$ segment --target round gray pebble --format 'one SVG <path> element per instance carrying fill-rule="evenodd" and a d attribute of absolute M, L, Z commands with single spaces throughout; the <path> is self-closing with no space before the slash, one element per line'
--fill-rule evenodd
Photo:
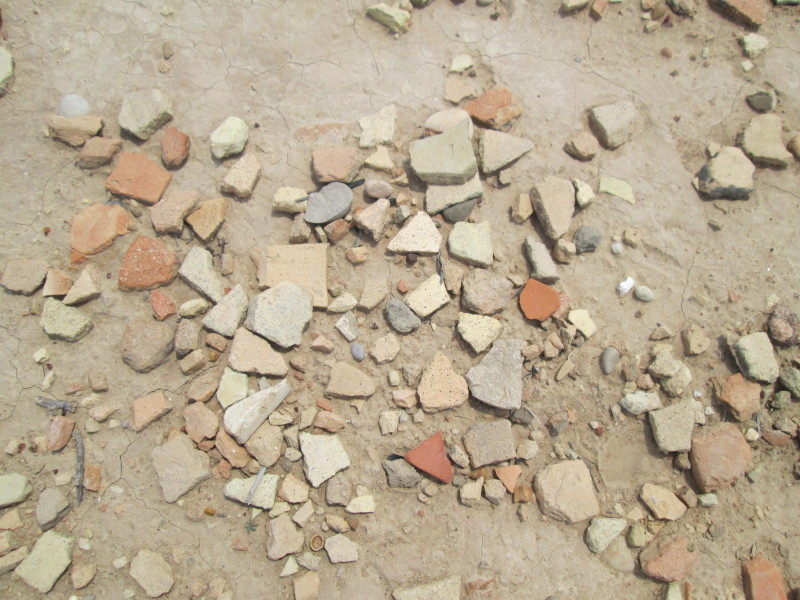
<path fill-rule="evenodd" d="M 365 193 L 372 198 L 390 198 L 392 194 L 393 189 L 391 185 L 384 181 L 376 179 L 367 179 L 365 183 Z"/>
<path fill-rule="evenodd" d="M 579 254 L 596 251 L 602 240 L 602 232 L 597 228 L 592 226 L 584 225 L 577 230 L 572 240 L 576 247 L 577 254 Z"/>
<path fill-rule="evenodd" d="M 89 105 L 88 101 L 78 94 L 68 94 L 63 96 L 56 110 L 56 114 L 65 117 L 75 117 L 87 115 L 89 112 Z"/>
<path fill-rule="evenodd" d="M 611 251 L 613 254 L 618 255 L 622 253 L 624 248 L 622 243 L 620 242 L 614 242 L 611 246 Z"/>
<path fill-rule="evenodd" d="M 621 358 L 619 352 L 615 347 L 607 347 L 602 353 L 600 359 L 600 364 L 602 372 L 606 375 L 611 374 Z"/>
<path fill-rule="evenodd" d="M 357 343 L 351 343 L 351 354 L 356 361 L 362 361 L 365 357 L 365 349 L 361 344 Z"/>
<path fill-rule="evenodd" d="M 635 289 L 634 294 L 635 298 L 642 302 L 652 302 L 655 298 L 655 294 L 649 287 L 645 286 L 639 286 Z"/>

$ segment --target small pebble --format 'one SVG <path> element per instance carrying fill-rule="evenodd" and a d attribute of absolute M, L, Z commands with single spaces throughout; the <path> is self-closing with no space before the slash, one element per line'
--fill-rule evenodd
<path fill-rule="evenodd" d="M 410 253 L 406 255 L 406 261 L 409 266 L 415 265 L 418 259 L 418 255 L 414 253 Z"/>
<path fill-rule="evenodd" d="M 351 354 L 356 361 L 362 361 L 365 357 L 365 349 L 361 344 L 357 343 L 351 343 Z"/>
<path fill-rule="evenodd" d="M 620 242 L 614 242 L 611 246 L 611 251 L 614 255 L 618 255 L 622 253 L 624 247 L 622 243 Z"/>
<path fill-rule="evenodd" d="M 634 279 L 632 277 L 628 277 L 617 285 L 617 292 L 620 296 L 624 296 L 634 287 L 635 283 Z"/>
<path fill-rule="evenodd" d="M 606 375 L 612 374 L 620 359 L 620 355 L 618 350 L 613 347 L 607 347 L 602 353 L 600 359 L 600 364 L 602 372 Z"/>
<path fill-rule="evenodd" d="M 87 115 L 89 112 L 89 102 L 81 96 L 76 94 L 68 94 L 63 96 L 56 110 L 57 114 L 64 117 L 77 117 Z"/>
<path fill-rule="evenodd" d="M 634 293 L 634 297 L 642 302 L 650 302 L 654 300 L 655 296 L 654 292 L 647 286 L 639 286 L 635 289 Z"/>

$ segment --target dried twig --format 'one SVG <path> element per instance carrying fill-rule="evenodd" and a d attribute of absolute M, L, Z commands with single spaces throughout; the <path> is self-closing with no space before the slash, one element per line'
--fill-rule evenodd
<path fill-rule="evenodd" d="M 80 506 L 82 500 L 83 490 L 83 483 L 85 464 L 85 454 L 83 438 L 79 428 L 75 427 L 73 430 L 73 436 L 75 440 L 76 454 L 76 471 L 74 477 L 74 484 L 76 488 L 76 505 Z"/>
<path fill-rule="evenodd" d="M 261 466 L 258 473 L 255 481 L 251 487 L 246 498 L 246 503 L 248 506 L 250 505 L 254 494 L 256 490 L 260 484 L 263 477 L 266 472 L 266 467 Z"/>
<path fill-rule="evenodd" d="M 36 404 L 48 410 L 65 410 L 74 413 L 76 410 L 76 404 L 65 401 L 49 399 L 44 397 L 38 396 L 35 401 Z"/>

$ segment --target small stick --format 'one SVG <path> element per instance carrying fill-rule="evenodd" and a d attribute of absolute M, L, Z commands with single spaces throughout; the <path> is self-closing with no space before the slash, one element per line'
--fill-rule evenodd
<path fill-rule="evenodd" d="M 266 467 L 261 466 L 255 481 L 251 487 L 246 498 L 246 504 L 250 507 L 253 496 L 261 481 L 263 477 L 266 472 Z"/>
<path fill-rule="evenodd" d="M 440 284 L 444 284 L 444 273 L 443 266 L 441 258 L 442 254 L 442 250 L 441 248 L 437 254 L 436 261 L 436 265 L 437 271 L 440 277 Z"/>
<path fill-rule="evenodd" d="M 76 410 L 76 404 L 65 401 L 54 400 L 38 396 L 35 401 L 36 404 L 48 410 L 57 410 L 68 411 L 74 413 Z"/>
<path fill-rule="evenodd" d="M 80 506 L 82 501 L 83 489 L 83 483 L 85 463 L 85 455 L 83 437 L 78 427 L 73 428 L 73 436 L 75 440 L 76 454 L 76 470 L 74 478 L 74 483 L 76 487 L 77 506 Z"/>
<path fill-rule="evenodd" d="M 360 186 L 364 184 L 366 180 L 362 178 L 349 183 L 345 182 L 346 185 L 352 189 L 353 189 Z"/>

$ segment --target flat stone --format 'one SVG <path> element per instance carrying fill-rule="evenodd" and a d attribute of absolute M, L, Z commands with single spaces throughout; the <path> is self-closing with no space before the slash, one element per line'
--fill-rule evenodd
<path fill-rule="evenodd" d="M 393 600 L 459 600 L 461 597 L 461 579 L 457 576 L 452 576 L 445 579 L 439 580 L 429 583 L 409 587 L 397 588 L 392 594 Z"/>
<path fill-rule="evenodd" d="M 746 96 L 746 100 L 749 106 L 755 111 L 763 113 L 772 111 L 776 108 L 778 101 L 776 93 L 771 89 L 765 89 L 763 90 L 759 90 Z"/>
<path fill-rule="evenodd" d="M 502 323 L 493 317 L 483 316 L 460 312 L 457 328 L 462 338 L 473 350 L 477 354 L 484 352 L 499 336 L 502 331 L 503 327 Z"/>
<path fill-rule="evenodd" d="M 615 103 L 599 106 L 592 109 L 589 114 L 589 123 L 592 130 L 602 145 L 609 149 L 616 149 L 640 134 L 644 129 L 644 122 L 632 101 L 622 100 Z"/>
<path fill-rule="evenodd" d="M 31 295 L 42 286 L 48 273 L 49 267 L 46 261 L 39 259 L 9 258 L 6 264 L 0 284 L 6 289 L 11 292 L 27 295 Z"/>
<path fill-rule="evenodd" d="M 465 403 L 469 395 L 467 381 L 454 370 L 450 361 L 443 353 L 437 351 L 429 363 L 420 381 L 417 392 L 421 406 L 425 412 L 432 413 L 455 408 Z"/>
<path fill-rule="evenodd" d="M 150 290 L 170 284 L 175 278 L 178 272 L 178 262 L 175 253 L 168 249 L 163 240 L 150 238 L 142 235 L 136 237 L 126 252 L 119 273 L 118 286 L 121 291 L 141 291 Z"/>
<path fill-rule="evenodd" d="M 472 200 L 482 197 L 484 194 L 483 186 L 478 173 L 465 183 L 458 185 L 429 185 L 426 191 L 425 200 L 426 209 L 428 214 L 436 214 Z"/>
<path fill-rule="evenodd" d="M 445 483 L 450 483 L 454 474 L 454 469 L 448 458 L 444 448 L 444 443 L 441 431 L 439 431 L 405 454 L 404 458 L 408 463 Z"/>
<path fill-rule="evenodd" d="M 770 337 L 776 343 L 783 346 L 792 346 L 800 343 L 800 317 L 795 313 L 785 307 L 777 304 L 773 309 L 767 324 Z"/>
<path fill-rule="evenodd" d="M 481 269 L 472 269 L 463 277 L 462 284 L 461 306 L 471 312 L 483 315 L 492 315 L 505 309 L 511 299 L 512 284 L 508 279 L 493 272 Z"/>
<path fill-rule="evenodd" d="M 511 122 L 522 114 L 522 107 L 514 103 L 513 96 L 509 90 L 502 88 L 497 88 L 489 90 L 474 100 L 466 104 L 464 108 L 476 122 L 494 129 L 509 128 Z"/>
<path fill-rule="evenodd" d="M 241 118 L 230 116 L 212 132 L 210 138 L 210 143 L 212 155 L 219 160 L 241 153 L 244 149 L 249 137 L 249 128 Z"/>
<path fill-rule="evenodd" d="M 391 184 L 379 179 L 367 179 L 364 186 L 364 192 L 371 198 L 377 199 L 384 198 L 390 198 L 393 194 L 393 188 Z"/>
<path fill-rule="evenodd" d="M 319 591 L 321 583 L 319 575 L 313 571 L 308 571 L 292 580 L 294 600 L 317 600 L 319 597 Z"/>
<path fill-rule="evenodd" d="M 45 333 L 51 338 L 72 342 L 78 341 L 91 331 L 93 324 L 90 318 L 82 313 L 79 309 L 65 305 L 61 302 L 53 298 L 46 298 L 43 305 L 40 324 Z"/>
<path fill-rule="evenodd" d="M 219 428 L 214 443 L 214 447 L 227 462 L 234 468 L 240 469 L 246 466 L 250 461 L 250 457 L 243 446 L 239 445 L 235 439 L 223 428 Z"/>
<path fill-rule="evenodd" d="M 313 487 L 317 488 L 340 471 L 350 466 L 350 460 L 345 449 L 336 435 L 325 436 L 300 433 L 299 438 L 301 451 L 303 455 L 304 464 L 303 466 L 306 477 Z"/>
<path fill-rule="evenodd" d="M 240 199 L 246 199 L 250 197 L 261 175 L 261 167 L 255 155 L 251 153 L 246 153 L 232 166 L 226 175 L 221 185 L 220 190 L 224 193 L 229 193 Z"/>
<path fill-rule="evenodd" d="M 308 195 L 307 206 L 304 215 L 306 222 L 312 224 L 326 224 L 345 217 L 349 212 L 352 205 L 353 197 L 352 191 L 345 183 L 334 182 L 326 185 L 317 192 L 313 192 Z"/>
<path fill-rule="evenodd" d="M 479 199 L 472 199 L 446 208 L 441 214 L 447 222 L 452 224 L 468 220 L 470 217 L 472 212 L 477 205 Z"/>
<path fill-rule="evenodd" d="M 170 404 L 162 391 L 158 391 L 144 397 L 138 398 L 133 402 L 131 423 L 132 427 L 136 432 L 140 431 L 172 410 L 172 405 Z"/>
<path fill-rule="evenodd" d="M 27 584 L 44 594 L 50 591 L 70 565 L 72 560 L 71 555 L 73 543 L 73 538 L 50 530 L 41 535 L 36 541 L 32 550 L 16 568 L 14 572 Z"/>
<path fill-rule="evenodd" d="M 459 502 L 466 507 L 477 507 L 481 502 L 481 496 L 483 491 L 485 478 L 484 477 L 480 477 L 473 481 L 468 480 L 460 486 L 458 493 Z"/>
<path fill-rule="evenodd" d="M 372 378 L 358 369 L 344 362 L 338 362 L 332 368 L 325 394 L 329 396 L 341 398 L 367 398 L 376 392 L 376 385 Z"/>
<path fill-rule="evenodd" d="M 511 206 L 510 214 L 512 219 L 515 223 L 522 224 L 533 214 L 533 206 L 529 194 L 522 193 L 517 195 Z"/>
<path fill-rule="evenodd" d="M 184 259 L 179 270 L 179 275 L 188 285 L 214 302 L 220 302 L 224 296 L 223 284 L 213 267 L 213 259 L 210 252 L 198 246 L 193 246 Z"/>
<path fill-rule="evenodd" d="M 758 555 L 742 565 L 742 577 L 745 591 L 749 599 L 756 600 L 788 600 L 786 592 L 787 587 L 784 581 L 779 568 L 762 556 Z"/>
<path fill-rule="evenodd" d="M 13 84 L 15 79 L 14 74 L 14 59 L 10 52 L 5 47 L 0 47 L 0 97 L 6 94 Z"/>
<path fill-rule="evenodd" d="M 442 238 L 430 216 L 424 212 L 419 212 L 407 222 L 388 244 L 387 250 L 396 253 L 414 253 L 424 255 L 430 255 L 437 254 L 441 248 Z"/>
<path fill-rule="evenodd" d="M 118 205 L 105 205 L 97 203 L 85 208 L 73 217 L 71 225 L 71 263 L 76 264 L 85 261 L 91 256 L 99 253 L 111 246 L 113 240 L 126 233 L 133 224 L 133 220 L 128 212 L 122 207 Z"/>
<path fill-rule="evenodd" d="M 347 341 L 351 342 L 358 338 L 360 333 L 355 315 L 351 312 L 347 312 L 336 322 L 335 327 Z"/>
<path fill-rule="evenodd" d="M 105 181 L 105 187 L 111 194 L 132 198 L 148 205 L 153 205 L 159 201 L 171 180 L 172 175 L 144 154 L 123 152 L 115 168 Z"/>
<path fill-rule="evenodd" d="M 309 225 L 305 221 L 302 214 L 296 214 L 293 220 L 289 235 L 289 240 L 290 244 L 306 244 L 311 236 L 312 231 Z"/>
<path fill-rule="evenodd" d="M 295 214 L 304 213 L 307 207 L 307 200 L 308 194 L 304 189 L 289 187 L 280 187 L 275 193 L 273 197 L 272 206 L 272 211 L 292 213 Z"/>
<path fill-rule="evenodd" d="M 75 420 L 69 417 L 58 415 L 52 419 L 48 432 L 46 440 L 46 447 L 49 452 L 58 452 L 65 448 L 71 437 L 75 426 Z"/>
<path fill-rule="evenodd" d="M 327 244 L 293 244 L 291 245 L 276 245 L 257 248 L 251 251 L 251 257 L 256 266 L 259 287 L 262 289 L 276 286 L 284 281 L 293 283 L 307 290 L 312 296 L 313 307 L 325 309 L 328 305 L 327 280 Z"/>
<path fill-rule="evenodd" d="M 154 315 L 160 322 L 177 313 L 177 308 L 173 301 L 165 294 L 159 290 L 152 290 L 149 296 L 150 304 Z"/>
<path fill-rule="evenodd" d="M 561 304 L 561 300 L 558 291 L 551 287 L 533 279 L 529 279 L 519 295 L 519 302 L 520 306 L 527 319 L 542 321 L 548 318 L 554 314 Z"/>
<path fill-rule="evenodd" d="M 575 199 L 576 205 L 580 208 L 584 208 L 592 203 L 596 197 L 591 186 L 587 183 L 577 178 L 573 178 L 572 183 L 575 190 Z M 631 198 L 632 196 L 632 190 L 631 192 Z"/>
<path fill-rule="evenodd" d="M 653 484 L 647 483 L 643 487 L 639 495 L 640 499 L 648 508 L 656 519 L 663 520 L 676 520 L 683 516 L 688 507 L 673 493 L 667 489 Z"/>
<path fill-rule="evenodd" d="M 580 460 L 571 460 L 550 465 L 541 470 L 534 479 L 534 487 L 540 510 L 546 515 L 557 520 L 569 523 L 576 523 L 596 516 L 600 511 L 590 472 L 584 462 Z"/>
<path fill-rule="evenodd" d="M 48 133 L 51 137 L 64 142 L 71 146 L 76 147 L 81 146 L 99 132 L 103 126 L 103 121 L 101 117 L 89 115 L 71 117 L 67 117 L 51 114 L 46 116 L 45 121 L 48 128 Z"/>
<path fill-rule="evenodd" d="M 0 476 L 0 508 L 11 506 L 18 504 L 26 500 L 31 493 L 33 488 L 26 476 L 18 473 L 7 473 Z"/>
<path fill-rule="evenodd" d="M 220 378 L 218 387 L 216 391 L 217 399 L 220 404 L 224 409 L 248 396 L 248 390 L 247 375 L 226 367 L 221 378 Z"/>
<path fill-rule="evenodd" d="M 486 221 L 479 223 L 469 223 L 463 222 L 455 224 L 448 238 L 448 249 L 453 256 L 472 266 L 489 267 L 493 261 L 493 248 L 490 224 Z"/>
<path fill-rule="evenodd" d="M 352 514 L 367 514 L 375 512 L 375 503 L 374 496 L 370 494 L 366 495 L 358 496 L 351 500 L 345 508 L 345 512 Z"/>
<path fill-rule="evenodd" d="M 386 27 L 391 31 L 397 34 L 405 33 L 409 28 L 411 19 L 411 15 L 408 11 L 382 3 L 377 4 L 367 7 L 366 12 L 367 16 Z"/>
<path fill-rule="evenodd" d="M 130 575 L 142 588 L 148 597 L 155 598 L 165 595 L 171 590 L 174 584 L 174 578 L 172 569 L 162 555 L 143 547 L 137 554 L 131 562 Z"/>
<path fill-rule="evenodd" d="M 570 323 L 575 326 L 578 331 L 584 335 L 587 339 L 596 333 L 597 328 L 588 311 L 584 309 L 577 309 L 569 311 L 567 318 Z"/>
<path fill-rule="evenodd" d="M 421 481 L 421 477 L 417 471 L 406 461 L 401 459 L 389 460 L 388 459 L 383 461 L 382 465 L 387 477 L 388 487 L 399 488 L 413 488 Z"/>
<path fill-rule="evenodd" d="M 618 518 L 594 517 L 591 522 L 585 533 L 585 541 L 590 551 L 594 553 L 599 553 L 606 549 L 612 541 L 624 531 L 627 526 L 627 520 Z"/>
<path fill-rule="evenodd" d="M 357 169 L 356 158 L 358 150 L 354 147 L 345 147 L 339 146 L 314 149 L 312 153 L 312 166 L 316 180 L 321 183 L 327 183 L 336 181 L 343 182 L 350 182 L 355 175 Z"/>
<path fill-rule="evenodd" d="M 711 0 L 710 4 L 713 8 L 729 17 L 733 20 L 749 27 L 757 28 L 765 23 L 767 10 L 767 6 L 764 0 Z"/>
<path fill-rule="evenodd" d="M 211 370 L 202 374 L 191 382 L 186 393 L 187 398 L 191 401 L 196 402 L 205 402 L 211 398 L 217 390 L 220 379 L 219 371 L 215 370 Z"/>
<path fill-rule="evenodd" d="M 421 325 L 421 321 L 414 312 L 410 309 L 406 303 L 399 299 L 393 297 L 388 300 L 384 310 L 385 317 L 390 326 L 399 333 L 404 334 L 408 334 L 415 330 Z"/>
<path fill-rule="evenodd" d="M 174 127 L 170 127 L 166 129 L 165 134 L 160 143 L 161 149 L 161 156 L 162 162 L 167 169 L 175 169 L 181 167 L 188 159 L 190 147 L 190 139 L 188 135 Z"/>
<path fill-rule="evenodd" d="M 487 422 L 479 423 L 469 428 L 464 436 L 464 446 L 469 455 L 473 468 L 479 468 L 483 466 L 514 459 L 516 455 L 514 439 L 511 429 L 511 422 L 504 419 Z"/>
<path fill-rule="evenodd" d="M 63 299 L 63 303 L 67 305 L 74 305 L 82 303 L 97 297 L 101 294 L 99 273 L 94 265 L 87 265 L 81 272 L 77 279 Z"/>
<path fill-rule="evenodd" d="M 750 379 L 764 383 L 772 383 L 779 377 L 779 366 L 775 357 L 773 348 L 768 335 L 764 332 L 756 332 L 739 339 L 731 348 L 737 363 L 743 375 Z"/>
<path fill-rule="evenodd" d="M 725 146 L 714 156 L 710 158 L 697 174 L 697 181 L 696 188 L 701 195 L 711 200 L 717 199 L 746 200 L 754 190 L 754 180 L 755 166 L 740 149 L 735 147 Z"/>
<path fill-rule="evenodd" d="M 661 451 L 666 453 L 673 452 L 688 452 L 692 446 L 692 435 L 694 427 L 696 408 L 693 399 L 687 399 L 659 409 L 651 410 L 647 413 L 655 441 Z"/>
<path fill-rule="evenodd" d="M 388 333 L 375 341 L 370 350 L 371 355 L 376 364 L 385 364 L 392 361 L 399 353 L 401 348 L 399 339 L 392 333 Z"/>
<path fill-rule="evenodd" d="M 303 548 L 304 538 L 302 531 L 297 528 L 288 514 L 284 513 L 273 519 L 269 523 L 268 528 L 269 538 L 267 544 L 267 555 L 270 560 L 276 561 L 290 554 L 294 554 L 298 552 Z"/>
<path fill-rule="evenodd" d="M 258 295 L 251 300 L 245 322 L 245 327 L 274 343 L 282 348 L 286 349 L 300 344 L 303 331 L 311 320 L 313 311 L 311 294 L 303 288 L 296 284 L 288 281 L 284 281 Z"/>
<path fill-rule="evenodd" d="M 764 114 L 753 117 L 741 135 L 740 144 L 745 154 L 757 165 L 784 168 L 793 162 L 793 156 L 786 148 L 782 138 L 783 128 L 780 117 L 775 114 Z"/>
<path fill-rule="evenodd" d="M 464 110 L 460 108 L 450 108 L 435 113 L 428 118 L 423 127 L 428 131 L 435 133 L 442 133 L 456 125 L 462 121 L 468 121 L 470 125 L 469 130 L 469 135 L 471 139 L 474 132 L 470 115 Z"/>
<path fill-rule="evenodd" d="M 680 581 L 688 575 L 698 555 L 695 551 L 690 550 L 689 542 L 685 537 L 671 537 L 659 536 L 644 548 L 640 554 L 639 559 L 642 570 L 650 577 L 659 581 L 665 582 Z"/>
<path fill-rule="evenodd" d="M 123 362 L 139 373 L 148 373 L 163 363 L 174 348 L 174 330 L 172 326 L 166 323 L 154 322 L 148 319 L 137 319 L 129 322 L 124 330 L 120 345 L 120 351 Z"/>
<path fill-rule="evenodd" d="M 420 318 L 426 318 L 450 302 L 450 297 L 444 284 L 438 274 L 433 274 L 406 296 L 406 305 Z"/>
<path fill-rule="evenodd" d="M 371 239 L 376 242 L 380 240 L 389 222 L 389 211 L 391 204 L 388 199 L 381 198 L 366 207 L 355 212 L 353 220 L 360 229 L 368 234 Z"/>
<path fill-rule="evenodd" d="M 185 422 L 186 432 L 190 439 L 198 444 L 206 439 L 213 439 L 218 429 L 218 419 L 216 415 L 201 402 L 195 402 L 187 406 L 183 411 L 183 415 Z"/>
<path fill-rule="evenodd" d="M 478 400 L 493 407 L 510 410 L 520 409 L 522 397 L 522 390 L 521 371 L 523 363 L 522 349 L 526 346 L 526 342 L 519 340 L 500 340 L 495 342 L 490 350 L 477 366 L 471 367 L 466 376 L 471 395 Z"/>
<path fill-rule="evenodd" d="M 199 200 L 199 192 L 192 190 L 177 190 L 168 193 L 162 200 L 150 208 L 150 218 L 156 232 L 163 234 L 180 234 L 183 230 L 185 217 L 194 210 Z"/>
<path fill-rule="evenodd" d="M 490 129 L 482 131 L 478 146 L 478 158 L 481 172 L 485 174 L 495 173 L 512 164 L 533 148 L 533 144 L 530 140 Z"/>
<path fill-rule="evenodd" d="M 389 105 L 381 109 L 377 114 L 360 118 L 358 121 L 362 131 L 359 138 L 359 146 L 362 148 L 369 148 L 381 144 L 392 144 L 395 132 L 395 123 L 397 116 L 396 106 Z M 366 14 L 370 15 L 369 7 Z"/>
<path fill-rule="evenodd" d="M 635 204 L 635 196 L 631 186 L 627 181 L 614 177 L 604 176 L 600 178 L 598 186 L 598 193 L 603 193 L 611 195 L 626 201 L 631 204 Z"/>
<path fill-rule="evenodd" d="M 327 309 L 329 313 L 340 314 L 349 312 L 356 308 L 358 301 L 353 295 L 348 292 L 344 292 L 332 300 L 328 305 Z"/>
<path fill-rule="evenodd" d="M 544 283 L 554 283 L 560 279 L 560 275 L 547 247 L 533 236 L 530 235 L 525 238 L 524 248 L 529 261 L 531 265 L 531 278 Z"/>
<path fill-rule="evenodd" d="M 222 196 L 205 200 L 198 205 L 196 209 L 185 218 L 185 221 L 200 240 L 206 243 L 213 239 L 220 229 L 225 220 L 228 206 L 228 200 Z"/>
<path fill-rule="evenodd" d="M 572 136 L 565 144 L 563 148 L 565 152 L 574 158 L 583 161 L 588 161 L 593 159 L 601 150 L 596 138 L 589 131 L 581 131 Z M 585 6 L 588 2 L 587 0 L 578 0 Z M 562 10 L 564 5 L 562 1 Z"/>
<path fill-rule="evenodd" d="M 358 561 L 359 556 L 359 548 L 358 544 L 349 539 L 343 534 L 337 534 L 330 537 L 325 540 L 325 549 L 331 563 L 345 563 Z"/>
<path fill-rule="evenodd" d="M 348 421 L 333 412 L 322 410 L 317 412 L 313 422 L 313 426 L 320 429 L 333 433 L 337 433 L 345 428 Z"/>
<path fill-rule="evenodd" d="M 745 380 L 741 374 L 737 373 L 727 378 L 723 384 L 720 399 L 730 410 L 734 417 L 740 421 L 744 421 L 752 419 L 756 413 L 761 409 L 761 385 Z"/>
<path fill-rule="evenodd" d="M 226 337 L 232 337 L 243 322 L 247 312 L 248 304 L 247 296 L 241 286 L 237 285 L 231 291 L 227 293 L 217 305 L 211 308 L 202 320 L 202 324 L 207 330 L 215 332 Z"/>
<path fill-rule="evenodd" d="M 141 140 L 147 140 L 157 130 L 172 119 L 172 106 L 170 101 L 157 89 L 128 92 L 123 97 L 122 106 L 118 118 L 119 127 Z"/>
<path fill-rule="evenodd" d="M 168 503 L 172 503 L 202 482 L 211 476 L 210 461 L 207 454 L 197 449 L 187 435 L 178 434 L 160 446 L 153 449 L 150 453 L 159 481 L 164 499 Z"/>
<path fill-rule="evenodd" d="M 249 454 L 255 458 L 262 466 L 270 467 L 276 463 L 280 458 L 282 454 L 283 430 L 279 427 L 273 425 L 266 421 L 264 421 L 245 443 L 245 447 Z"/>
<path fill-rule="evenodd" d="M 0 575 L 4 574 L 13 570 L 29 555 L 29 552 L 27 546 L 23 546 L 10 552 L 4 556 L 0 557 Z"/>
<path fill-rule="evenodd" d="M 94 578 L 96 573 L 96 567 L 95 563 L 80 562 L 73 564 L 70 570 L 70 577 L 73 588 L 77 590 L 82 589 L 88 586 Z"/>
<path fill-rule="evenodd" d="M 659 395 L 653 392 L 638 391 L 625 395 L 622 401 L 620 401 L 620 406 L 629 413 L 637 416 L 661 408 L 662 404 Z"/>
<path fill-rule="evenodd" d="M 531 191 L 531 197 L 535 213 L 546 235 L 552 240 L 556 240 L 565 234 L 569 229 L 575 205 L 575 191 L 571 182 L 554 176 L 549 176 L 535 185 Z"/>
<path fill-rule="evenodd" d="M 179 361 L 178 363 L 182 373 L 187 374 L 195 373 L 206 366 L 206 358 L 204 352 L 201 350 L 195 350 Z"/>
<path fill-rule="evenodd" d="M 198 349 L 201 330 L 198 324 L 188 319 L 183 319 L 179 321 L 175 331 L 174 342 L 175 351 L 179 359 L 185 356 Z"/>
<path fill-rule="evenodd" d="M 288 368 L 282 355 L 274 350 L 266 340 L 253 334 L 244 328 L 239 328 L 234 336 L 229 357 L 229 363 L 232 368 L 240 372 L 275 377 L 283 377 L 288 373 Z"/>
<path fill-rule="evenodd" d="M 368 277 L 365 282 L 358 305 L 359 308 L 365 311 L 370 311 L 379 305 L 384 299 L 388 293 L 388 287 L 386 279 L 381 277 Z"/>
<path fill-rule="evenodd" d="M 223 422 L 226 430 L 241 444 L 245 444 L 261 425 L 280 405 L 290 393 L 291 388 L 285 379 L 274 386 L 267 387 L 254 394 L 235 403 L 225 410 Z"/>
<path fill-rule="evenodd" d="M 702 492 L 707 493 L 730 487 L 745 472 L 751 461 L 752 453 L 749 445 L 740 431 L 735 425 L 727 423 L 705 427 L 693 436 L 690 456 L 693 478 Z"/>
<path fill-rule="evenodd" d="M 282 482 L 278 495 L 281 499 L 291 504 L 305 504 L 309 499 L 310 488 L 305 482 L 299 479 L 289 472 Z"/>
<path fill-rule="evenodd" d="M 789 366 L 781 368 L 779 380 L 781 385 L 796 399 L 800 398 L 800 370 L 793 367 L 787 367 Z"/>
<path fill-rule="evenodd" d="M 469 135 L 469 122 L 461 121 L 445 132 L 441 134 L 413 141 L 409 144 L 410 165 L 419 178 L 428 184 L 443 185 L 464 184 L 477 173 L 477 162 L 473 153 Z"/>
<path fill-rule="evenodd" d="M 260 508 L 264 510 L 269 510 L 273 508 L 275 501 L 279 479 L 278 475 L 270 474 L 265 474 L 251 496 L 250 493 L 258 477 L 238 478 L 233 478 L 226 483 L 223 489 L 223 493 L 226 498 L 239 502 L 246 505 Z M 248 497 L 251 498 L 248 504 Z"/>
<path fill-rule="evenodd" d="M 380 146 L 370 155 L 365 159 L 364 164 L 366 167 L 391 174 L 395 173 L 395 165 L 386 146 Z"/>

